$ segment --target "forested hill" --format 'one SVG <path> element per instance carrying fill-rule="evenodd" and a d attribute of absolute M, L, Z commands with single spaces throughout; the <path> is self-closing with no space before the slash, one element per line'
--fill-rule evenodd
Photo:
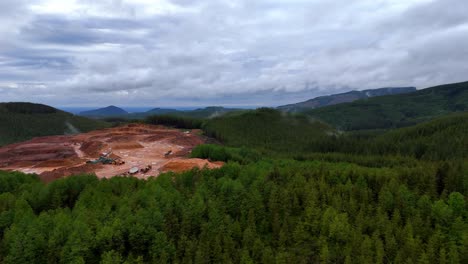
<path fill-rule="evenodd" d="M 232 146 L 265 149 L 279 151 L 286 153 L 304 151 L 308 146 L 319 143 L 335 133 L 334 129 L 327 125 L 318 121 L 314 121 L 305 116 L 285 114 L 273 109 L 266 108 L 262 108 L 254 111 L 249 111 L 244 113 L 234 114 L 223 116 L 206 121 L 203 128 L 207 135 L 217 138 L 222 142 Z"/>
<path fill-rule="evenodd" d="M 367 133 L 367 131 L 362 131 L 344 133 L 337 137 L 328 140 L 328 142 L 323 142 L 323 146 L 328 146 L 327 152 L 343 153 L 357 155 L 386 156 L 396 156 L 405 157 L 411 159 L 415 158 L 421 160 L 437 161 L 450 160 L 462 160 L 468 158 L 468 112 L 448 115 L 412 126 L 403 128 L 389 130 L 385 132 L 373 133 Z M 467 177 L 466 187 L 468 191 L 468 179 Z M 315 152 L 320 152 L 320 149 L 315 149 Z"/>
<path fill-rule="evenodd" d="M 57 135 L 61 135 L 69 133 L 83 132 L 97 129 L 107 127 L 107 123 L 82 117 L 75 116 L 46 105 L 29 103 L 0 103 L 0 146 L 29 139 L 40 136 Z"/>
<path fill-rule="evenodd" d="M 278 110 L 289 112 L 299 112 L 303 111 L 327 106 L 334 105 L 347 102 L 352 102 L 361 99 L 387 95 L 401 94 L 415 92 L 417 88 L 413 87 L 389 87 L 387 88 L 371 89 L 367 90 L 357 91 L 356 90 L 343 93 L 317 97 L 306 101 L 277 107 Z"/>
<path fill-rule="evenodd" d="M 304 115 L 282 113 L 275 109 L 263 108 L 250 111 L 233 113 L 216 118 L 206 120 L 172 116 L 153 116 L 146 119 L 147 124 L 164 125 L 179 128 L 203 129 L 205 134 L 230 147 L 242 147 L 275 153 L 283 157 L 289 157 L 306 156 L 312 153 L 337 153 L 357 155 L 398 156 L 427 160 L 462 159 L 468 155 L 468 112 L 445 115 L 416 125 L 403 128 L 375 131 L 359 131 L 341 132 L 324 123 L 316 121 Z M 203 149 L 203 157 L 207 157 L 207 152 L 214 151 L 221 160 L 225 161 L 230 156 L 212 145 L 212 149 Z"/>
<path fill-rule="evenodd" d="M 460 83 L 450 84 L 424 89 L 413 93 L 378 97 L 361 100 L 307 111 L 304 113 L 314 118 L 321 120 L 342 130 L 358 130 L 369 129 L 392 128 L 408 126 L 429 120 L 435 117 L 454 112 L 468 111 L 468 82 Z"/>
<path fill-rule="evenodd" d="M 206 121 L 181 119 L 179 120 L 169 117 L 165 119 L 158 118 L 159 123 L 149 119 L 150 123 L 183 126 L 202 127 L 206 134 L 231 147 L 245 147 L 277 154 L 283 157 L 307 157 L 314 153 L 330 153 L 351 155 L 390 156 L 406 157 L 410 159 L 429 160 L 433 161 L 439 160 L 463 159 L 468 158 L 468 112 L 447 115 L 412 126 L 384 131 L 366 131 L 338 132 L 331 127 L 323 123 L 311 120 L 305 116 L 285 114 L 273 109 L 260 109 L 255 111 L 247 112 L 239 115 L 225 116 Z M 227 156 L 214 146 L 210 149 L 201 149 L 203 157 L 207 157 L 207 152 L 213 151 L 218 156 Z"/>
<path fill-rule="evenodd" d="M 455 114 L 438 118 L 434 120 L 409 127 L 392 130 L 375 138 L 375 143 L 382 149 L 386 149 L 388 153 L 403 155 L 408 155 L 413 157 L 431 160 L 444 160 L 456 158 L 468 158 L 468 111 L 460 114 Z M 379 150 L 375 150 L 373 154 L 379 154 Z"/>

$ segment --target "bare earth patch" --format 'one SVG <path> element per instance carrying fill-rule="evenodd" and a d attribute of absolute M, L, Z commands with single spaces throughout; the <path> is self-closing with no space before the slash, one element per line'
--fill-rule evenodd
<path fill-rule="evenodd" d="M 178 172 L 189 170 L 195 167 L 202 168 L 220 168 L 223 163 L 199 159 L 184 158 L 196 146 L 206 141 L 195 133 L 184 133 L 184 131 L 157 126 L 138 124 L 132 124 L 125 126 L 94 131 L 87 133 L 69 136 L 55 136 L 35 138 L 29 141 L 10 145 L 0 148 L 0 170 L 11 170 L 39 174 L 42 179 L 48 182 L 58 178 L 79 174 L 93 173 L 102 179 L 127 174 L 130 169 L 134 167 L 141 169 L 151 166 L 150 171 L 140 171 L 132 176 L 140 178 L 145 178 L 169 171 Z M 125 161 L 123 165 L 93 164 L 86 164 L 86 161 L 97 159 L 101 154 L 112 151 L 111 158 Z M 171 155 L 164 155 L 171 150 Z"/>

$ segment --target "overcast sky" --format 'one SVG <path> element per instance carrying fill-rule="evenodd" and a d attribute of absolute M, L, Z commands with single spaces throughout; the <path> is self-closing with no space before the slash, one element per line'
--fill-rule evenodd
<path fill-rule="evenodd" d="M 100 106 L 112 104 L 124 106 L 195 106 L 210 105 L 243 106 L 277 105 L 304 100 L 316 96 L 345 91 L 394 86 L 413 86 L 423 88 L 439 84 L 468 80 L 468 0 L 218 0 L 0 0 L 0 101 L 31 101 L 60 106 Z"/>

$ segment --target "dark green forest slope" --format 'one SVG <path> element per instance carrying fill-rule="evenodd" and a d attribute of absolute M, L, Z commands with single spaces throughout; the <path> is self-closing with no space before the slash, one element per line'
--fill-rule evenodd
<path fill-rule="evenodd" d="M 260 109 L 238 115 L 226 116 L 209 120 L 192 123 L 185 119 L 182 125 L 197 124 L 197 128 L 202 126 L 206 134 L 215 138 L 224 144 L 233 147 L 246 147 L 274 153 L 289 157 L 299 154 L 322 153 L 340 153 L 360 155 L 381 155 L 404 156 L 418 159 L 433 160 L 441 160 L 468 157 L 468 112 L 443 116 L 414 126 L 373 133 L 363 132 L 341 133 L 322 123 L 311 121 L 307 116 L 286 114 L 272 109 Z M 173 118 L 167 117 L 170 121 L 178 121 Z M 169 121 L 164 120 L 166 124 L 170 124 Z"/>
<path fill-rule="evenodd" d="M 29 139 L 40 136 L 59 135 L 74 133 L 78 131 L 84 132 L 106 127 L 109 125 L 102 121 L 93 120 L 86 118 L 77 116 L 61 111 L 49 106 L 39 104 L 25 103 L 0 103 L 0 146 Z"/>
<path fill-rule="evenodd" d="M 340 129 L 345 130 L 356 130 L 400 127 L 412 125 L 421 122 L 429 120 L 435 117 L 454 112 L 468 111 L 468 82 L 463 83 L 449 84 L 425 89 L 409 94 L 396 95 L 377 97 L 312 110 L 303 113 L 323 121 Z"/>
<path fill-rule="evenodd" d="M 370 153 L 375 154 L 389 153 L 413 156 L 411 157 L 433 160 L 447 159 L 468 157 L 468 112 L 458 114 L 454 114 L 438 118 L 434 120 L 409 127 L 389 131 L 376 137 L 373 141 L 374 146 L 378 146 Z"/>
<path fill-rule="evenodd" d="M 265 149 L 279 151 L 285 153 L 296 152 L 300 152 L 309 146 L 324 140 L 336 132 L 334 129 L 323 123 L 310 120 L 307 116 L 286 114 L 273 109 L 263 108 L 257 110 L 239 114 L 223 116 L 206 121 L 203 126 L 203 129 L 208 136 L 214 137 L 226 144 L 232 146 Z"/>
<path fill-rule="evenodd" d="M 310 152 L 325 152 L 342 153 L 358 155 L 385 156 L 398 156 L 432 161 L 441 160 L 463 159 L 468 157 L 468 112 L 444 116 L 413 126 L 374 133 L 363 132 L 343 133 L 325 139 L 318 144 L 313 145 L 308 148 Z"/>

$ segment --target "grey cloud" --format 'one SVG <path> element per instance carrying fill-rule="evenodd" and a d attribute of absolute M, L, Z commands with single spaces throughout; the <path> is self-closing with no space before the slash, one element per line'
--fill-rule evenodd
<path fill-rule="evenodd" d="M 415 28 L 413 27 L 423 28 L 427 30 L 431 30 L 435 28 L 443 28 L 452 27 L 468 23 L 468 4 L 462 0 L 437 0 L 424 3 L 418 5 L 404 13 L 405 19 L 403 20 L 408 27 Z"/>
<path fill-rule="evenodd" d="M 115 19 L 99 19 L 87 21 L 83 21 L 78 19 L 68 19 L 63 17 L 39 16 L 34 19 L 28 26 L 23 27 L 20 34 L 27 42 L 42 43 L 49 43 L 69 45 L 87 45 L 101 43 L 131 43 L 142 40 L 133 36 L 132 31 L 145 28 L 144 26 L 131 20 Z"/>
<path fill-rule="evenodd" d="M 4 0 L 0 2 L 0 14 L 3 16 L 1 17 L 8 16 L 16 15 L 18 12 L 23 10 L 24 8 L 24 3 L 27 1 L 21 0 Z"/>
<path fill-rule="evenodd" d="M 191 6 L 200 4 L 203 1 L 197 0 L 171 0 L 170 2 L 177 5 L 186 6 Z"/>
<path fill-rule="evenodd" d="M 46 103 L 65 104 L 81 104 L 99 103 L 96 98 L 106 98 L 105 105 L 123 100 L 129 105 L 181 104 L 272 105 L 292 102 L 315 96 L 355 89 L 413 85 L 423 87 L 446 82 L 460 81 L 466 78 L 468 37 L 466 12 L 468 4 L 463 0 L 433 1 L 413 0 L 414 2 L 392 0 L 334 1 L 277 0 L 271 1 L 249 1 L 167 0 L 176 7 L 171 11 L 148 14 L 150 8 L 125 1 L 98 1 L 80 0 L 87 8 L 75 14 L 26 13 L 27 19 L 16 25 L 8 46 L 6 41 L 0 42 L 0 83 L 12 83 L 39 82 L 41 86 L 24 86 L 0 87 L 9 91 L 5 98 L 19 100 L 40 92 L 39 99 Z"/>

